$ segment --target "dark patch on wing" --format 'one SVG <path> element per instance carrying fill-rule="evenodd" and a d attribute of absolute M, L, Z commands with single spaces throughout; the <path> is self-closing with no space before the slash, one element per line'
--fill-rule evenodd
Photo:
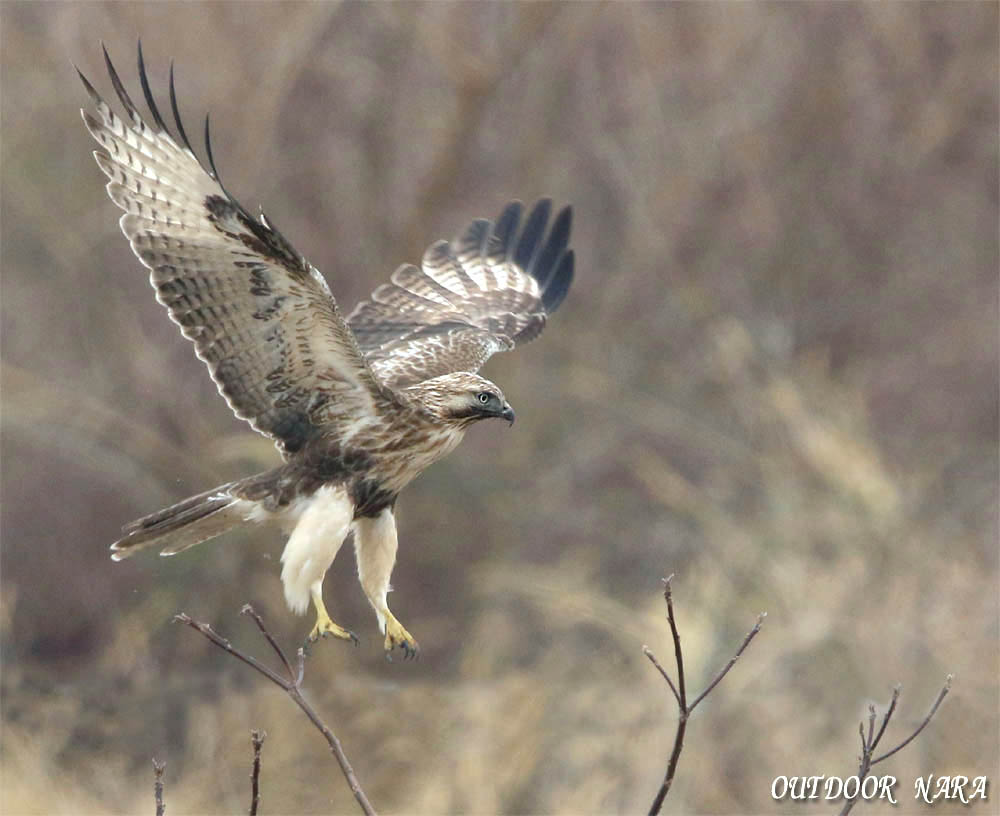
<path fill-rule="evenodd" d="M 348 322 L 375 373 L 389 385 L 400 387 L 451 371 L 475 371 L 494 353 L 538 337 L 549 315 L 562 303 L 573 280 L 574 254 L 568 248 L 572 222 L 571 207 L 562 208 L 549 228 L 551 201 L 544 198 L 535 204 L 520 230 L 523 208 L 519 201 L 508 203 L 494 224 L 482 219 L 476 220 L 452 243 L 436 241 L 426 252 L 420 269 L 409 264 L 394 271 L 390 283 L 379 287 L 351 313 Z"/>
<path fill-rule="evenodd" d="M 306 413 L 299 411 L 291 411 L 286 413 L 273 425 L 272 433 L 282 441 L 284 449 L 289 454 L 299 452 L 314 432 L 315 428 Z"/>
<path fill-rule="evenodd" d="M 181 121 L 172 68 L 169 87 L 174 138 L 152 95 L 140 46 L 138 56 L 139 78 L 150 115 L 147 121 L 137 110 L 105 50 L 105 64 L 126 116 L 117 115 L 81 73 L 80 77 L 98 115 L 83 110 L 84 123 L 100 146 L 94 157 L 108 179 L 108 195 L 125 213 L 119 222 L 136 255 L 148 269 L 159 299 L 208 367 L 214 381 L 236 415 L 273 439 L 286 456 L 302 449 L 320 426 L 335 436 L 339 428 L 354 431 L 368 419 L 374 419 L 384 401 L 383 392 L 341 316 L 322 277 L 263 214 L 254 219 L 225 189 L 215 165 L 207 117 L 205 127 L 207 166 L 197 157 Z"/>
<path fill-rule="evenodd" d="M 252 252 L 279 263 L 296 278 L 301 279 L 309 274 L 307 262 L 272 224 L 266 225 L 255 219 L 233 198 L 216 195 L 208 195 L 205 200 L 205 206 L 211 220 L 219 231 L 228 237 L 241 243 Z M 242 229 L 238 230 L 227 229 L 226 223 L 235 221 Z"/>

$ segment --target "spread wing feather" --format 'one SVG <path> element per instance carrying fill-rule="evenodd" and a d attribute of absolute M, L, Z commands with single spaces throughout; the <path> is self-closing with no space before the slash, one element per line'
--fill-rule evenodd
<path fill-rule="evenodd" d="M 569 206 L 561 210 L 548 230 L 551 202 L 544 198 L 536 204 L 520 229 L 523 207 L 518 201 L 507 205 L 494 224 L 485 219 L 474 220 L 454 242 L 439 241 L 427 249 L 420 269 L 412 265 L 401 266 L 392 274 L 390 283 L 380 286 L 352 312 L 347 320 L 378 379 L 393 387 L 402 387 L 453 371 L 477 371 L 492 354 L 532 340 L 542 331 L 548 315 L 556 310 L 567 293 L 573 277 L 574 255 L 568 248 L 572 215 Z"/>
<path fill-rule="evenodd" d="M 203 166 L 192 149 L 180 119 L 170 66 L 170 101 L 179 143 L 171 134 L 156 105 L 148 83 L 140 43 L 138 71 L 153 125 L 144 120 L 131 100 L 105 51 L 106 66 L 128 122 L 118 116 L 80 73 L 98 115 L 82 110 L 84 121 L 101 148 L 93 154 L 108 179 L 108 195 L 125 212 L 119 224 L 139 259 L 147 267 L 158 298 L 206 363 L 214 381 L 236 415 L 267 436 L 287 455 L 301 448 L 319 425 L 340 423 L 345 435 L 374 419 L 381 387 L 363 356 L 352 333 L 341 316 L 324 279 L 262 215 L 255 220 L 221 185 L 212 159 L 207 117 L 205 131 L 209 168 Z"/>

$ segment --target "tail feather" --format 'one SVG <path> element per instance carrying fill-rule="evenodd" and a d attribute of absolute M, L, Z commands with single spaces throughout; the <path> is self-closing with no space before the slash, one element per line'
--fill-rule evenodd
<path fill-rule="evenodd" d="M 221 534 L 247 519 L 246 501 L 235 495 L 233 490 L 239 483 L 233 482 L 188 498 L 176 504 L 127 524 L 123 529 L 124 536 L 111 545 L 112 559 L 118 561 L 130 556 L 142 549 L 157 544 L 163 545 L 160 555 L 173 555 Z"/>

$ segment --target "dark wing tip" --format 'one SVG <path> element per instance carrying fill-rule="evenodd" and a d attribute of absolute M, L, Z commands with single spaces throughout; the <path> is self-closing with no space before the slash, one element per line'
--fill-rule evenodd
<path fill-rule="evenodd" d="M 140 39 L 137 46 L 137 53 L 138 71 L 141 85 L 144 97 L 151 114 L 156 125 L 162 132 L 169 133 L 168 129 L 158 109 L 150 89 L 147 72 L 145 66 L 141 41 Z"/>
<path fill-rule="evenodd" d="M 171 107 L 178 133 L 186 148 L 194 155 L 194 151 L 187 137 L 182 123 L 176 98 L 174 75 L 174 65 L 173 60 L 171 60 L 169 72 L 169 92 Z"/>
<path fill-rule="evenodd" d="M 99 104 L 102 100 L 99 94 L 94 87 L 80 69 L 75 63 L 71 63 L 76 71 L 90 97 L 95 104 Z"/>
<path fill-rule="evenodd" d="M 137 109 L 128 94 L 111 60 L 106 47 L 102 41 L 102 49 L 106 67 L 111 79 L 113 87 L 118 97 L 130 118 L 134 119 L 138 116 Z"/>
<path fill-rule="evenodd" d="M 543 305 L 547 313 L 553 313 L 561 304 L 568 292 L 574 276 L 575 255 L 573 250 L 568 250 L 561 257 L 555 271 L 543 293 L 542 298 Z"/>
<path fill-rule="evenodd" d="M 216 168 L 212 151 L 210 136 L 210 130 L 209 115 L 206 113 L 205 122 L 205 130 L 204 134 L 206 149 L 210 170 L 210 174 L 214 180 L 219 181 L 219 175 Z"/>
<path fill-rule="evenodd" d="M 489 230 L 485 240 L 484 249 L 484 254 L 490 263 L 502 263 L 510 258 L 514 238 L 522 215 L 523 207 L 522 202 L 514 200 L 508 203 Z"/>
<path fill-rule="evenodd" d="M 546 225 L 548 221 L 552 203 L 550 198 L 543 198 L 538 200 L 528 217 L 513 255 L 514 262 L 522 269 L 530 273 L 544 234 Z"/>
<path fill-rule="evenodd" d="M 538 282 L 540 289 L 544 292 L 555 273 L 556 268 L 568 246 L 572 222 L 572 211 L 570 207 L 565 207 L 558 214 L 553 224 L 545 243 L 534 262 L 530 272 Z"/>
<path fill-rule="evenodd" d="M 567 234 L 571 231 L 573 216 L 573 209 L 572 205 L 565 205 L 557 216 L 557 221 L 560 219 L 565 219 L 567 223 Z"/>
<path fill-rule="evenodd" d="M 523 210 L 523 203 L 517 200 L 513 200 L 506 205 L 495 223 L 493 230 L 493 235 L 502 240 L 505 245 L 511 235 L 515 232 L 520 221 Z"/>

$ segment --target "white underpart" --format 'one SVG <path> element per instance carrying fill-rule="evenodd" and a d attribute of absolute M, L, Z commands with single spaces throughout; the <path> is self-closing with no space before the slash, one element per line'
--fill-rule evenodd
<path fill-rule="evenodd" d="M 281 556 L 282 568 L 281 577 L 288 606 L 296 614 L 304 614 L 309 604 L 312 591 L 321 592 L 322 581 L 350 530 L 354 507 L 343 486 L 323 486 L 303 503 L 300 515 Z"/>
<path fill-rule="evenodd" d="M 374 518 L 359 518 L 355 524 L 355 548 L 360 582 L 365 593 L 376 612 L 381 632 L 385 632 L 386 617 L 389 613 L 386 598 L 390 588 L 389 581 L 396 557 L 397 549 L 397 532 L 393 513 L 391 509 L 387 508 Z"/>

